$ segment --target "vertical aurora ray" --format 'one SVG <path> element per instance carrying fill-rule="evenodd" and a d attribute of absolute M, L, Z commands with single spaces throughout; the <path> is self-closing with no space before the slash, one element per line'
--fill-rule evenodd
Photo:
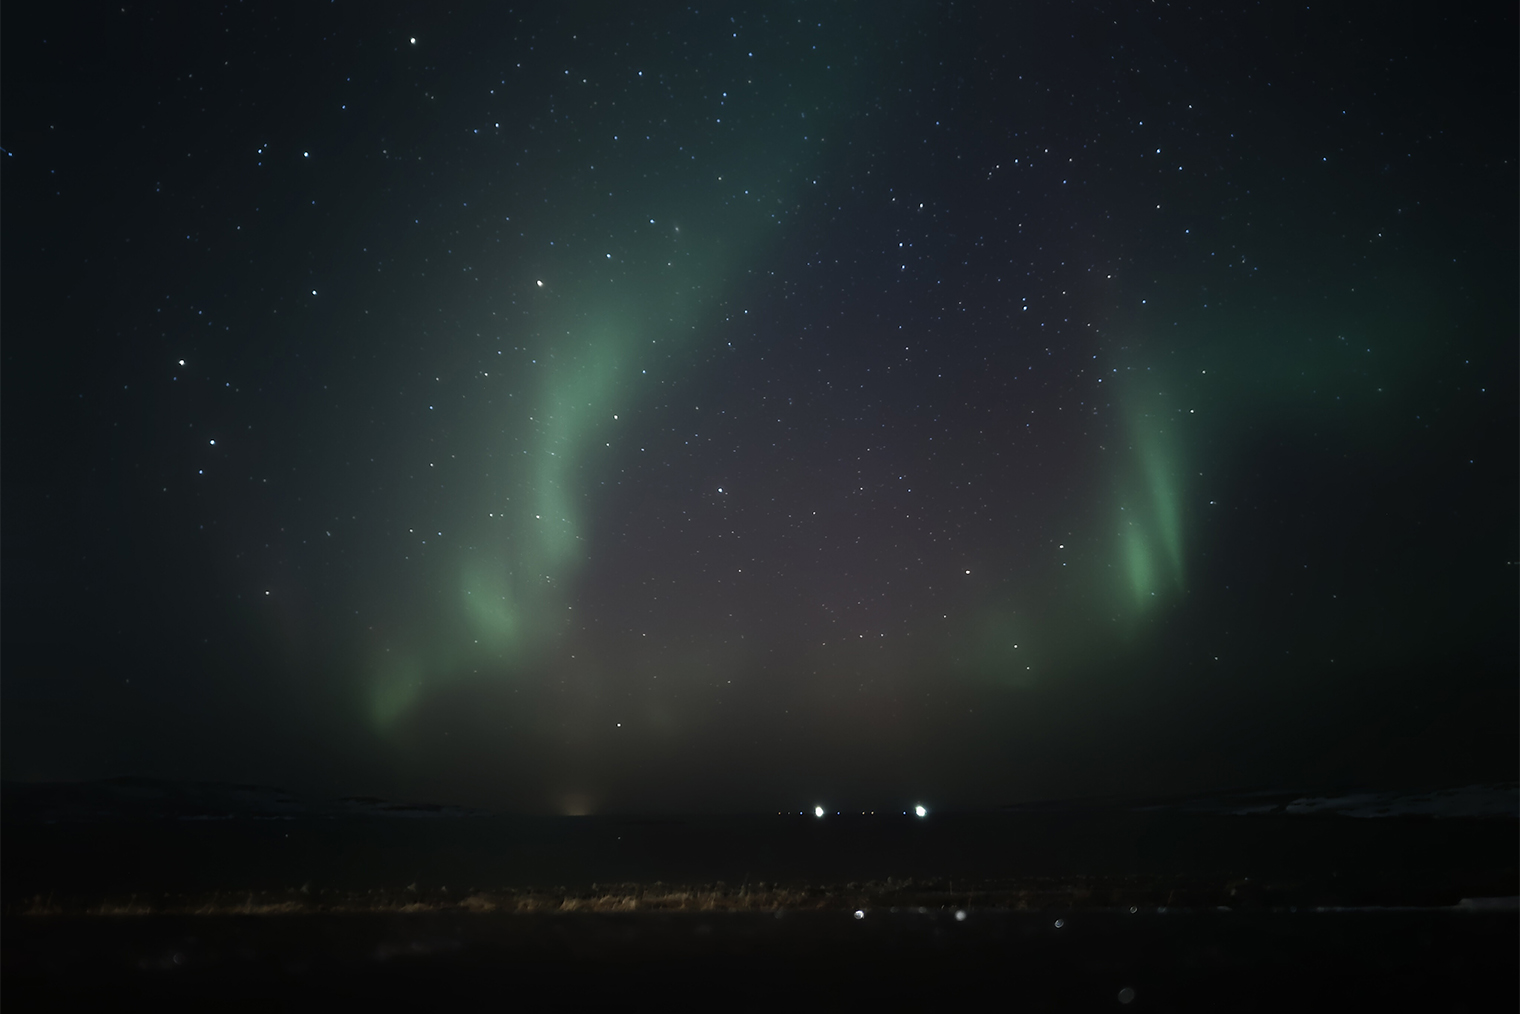
<path fill-rule="evenodd" d="M 693 322 L 664 314 L 669 330 L 656 331 L 649 326 L 650 307 L 634 301 L 619 304 L 595 286 L 565 284 L 573 295 L 558 301 L 561 307 L 600 303 L 596 311 L 550 310 L 536 331 L 560 336 L 533 346 L 546 367 L 536 387 L 524 392 L 528 408 L 493 421 L 486 430 L 508 436 L 497 450 L 513 462 L 502 477 L 474 493 L 463 543 L 454 556 L 458 624 L 441 623 L 418 639 L 427 645 L 407 667 L 388 662 L 376 669 L 371 714 L 378 728 L 391 726 L 434 685 L 466 670 L 519 674 L 544 658 L 563 634 L 574 579 L 586 561 L 592 544 L 585 513 L 608 458 L 593 452 L 623 450 L 614 434 L 620 405 L 641 405 L 647 395 L 632 378 L 648 376 L 630 366 L 640 347 L 661 342 L 646 335 L 694 330 Z"/>
<path fill-rule="evenodd" d="M 620 341 L 617 330 L 604 326 L 582 341 L 562 345 L 539 398 L 535 418 L 541 420 L 535 444 L 530 448 L 523 492 L 530 507 L 517 515 L 525 536 L 518 562 L 525 579 L 548 585 L 572 572 L 583 557 L 584 536 L 580 505 L 586 493 L 581 480 L 586 455 L 594 438 L 608 426 L 614 413 L 609 406 L 627 398 L 627 392 L 619 382 L 619 363 L 632 343 L 631 329 L 625 327 Z"/>
<path fill-rule="evenodd" d="M 1100 548 L 1089 558 L 1072 553 L 1071 582 L 1037 594 L 1015 594 L 982 605 L 956 635 L 957 669 L 974 681 L 1015 689 L 1027 688 L 1111 660 L 1141 623 L 1185 592 L 1187 576 L 1185 449 L 1180 424 L 1169 417 L 1163 395 L 1158 402 L 1133 395 L 1124 399 L 1125 450 L 1093 493 L 1113 514 L 1100 521 L 1094 514 L 1089 544 Z M 1079 535 L 1068 544 L 1088 541 Z"/>
<path fill-rule="evenodd" d="M 1145 610 L 1183 589 L 1185 574 L 1180 450 L 1174 429 L 1165 422 L 1163 414 L 1148 406 L 1135 406 L 1128 415 L 1130 457 L 1116 478 L 1117 490 L 1116 546 L 1124 585 L 1121 595 L 1136 609 Z"/>
<path fill-rule="evenodd" d="M 614 406 L 633 398 L 619 364 L 627 358 L 638 330 L 626 325 L 621 332 L 609 325 L 589 326 L 571 319 L 565 340 L 556 344 L 552 368 L 538 393 L 530 417 L 537 425 L 518 472 L 491 495 L 495 501 L 517 507 L 486 514 L 504 521 L 482 527 L 475 542 L 483 548 L 468 552 L 461 564 L 461 581 L 470 645 L 465 654 L 477 655 L 476 646 L 491 659 L 510 667 L 523 663 L 554 640 L 566 610 L 565 591 L 587 556 L 584 509 L 595 464 L 586 459 L 614 420 Z"/>
<path fill-rule="evenodd" d="M 523 352 L 513 404 L 469 422 L 500 467 L 450 507 L 460 514 L 450 572 L 437 578 L 451 589 L 452 612 L 412 622 L 404 667 L 388 657 L 374 660 L 369 684 L 372 725 L 383 731 L 401 720 L 432 688 L 467 672 L 511 680 L 530 679 L 556 656 L 572 623 L 576 579 L 596 549 L 588 518 L 615 465 L 636 455 L 640 413 L 685 379 L 703 357 L 722 302 L 733 297 L 751 265 L 784 238 L 805 191 L 827 167 L 824 154 L 844 147 L 825 146 L 869 83 L 864 69 L 841 76 L 836 64 L 777 63 L 709 66 L 713 100 L 681 128 L 656 73 L 642 73 L 626 86 L 597 146 L 578 147 L 576 156 L 598 172 L 594 185 L 575 168 L 520 231 L 558 238 L 553 247 L 512 263 L 505 293 L 515 308 L 499 342 Z M 645 127 L 633 131 L 618 124 L 647 121 L 665 131 L 663 142 Z M 565 145 L 584 145 L 584 133 L 566 128 Z M 735 107 L 739 91 L 769 104 Z"/>

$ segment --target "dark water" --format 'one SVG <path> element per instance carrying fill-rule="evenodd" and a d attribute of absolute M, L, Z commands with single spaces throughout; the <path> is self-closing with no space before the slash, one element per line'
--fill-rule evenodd
<path fill-rule="evenodd" d="M 315 806 L 250 790 L 241 794 L 137 785 L 107 789 L 8 787 L 4 823 L 2 988 L 7 1009 L 328 1006 L 343 1002 L 532 1009 L 638 1004 L 664 1007 L 894 1009 L 906 1004 L 1157 1010 L 1406 1007 L 1412 1003 L 1443 1010 L 1516 1009 L 1520 914 L 1515 908 L 1520 821 L 1491 805 L 1474 816 L 1411 816 L 1378 802 L 1379 818 L 1352 817 L 1334 806 L 1280 800 L 1266 804 L 1082 805 L 967 813 L 795 816 L 526 818 L 356 800 Z"/>
<path fill-rule="evenodd" d="M 503 1009 L 583 1009 L 605 1005 L 721 1009 L 899 1009 L 907 1003 L 975 1009 L 1080 1009 L 1195 1010 L 1344 1009 L 1515 1010 L 1517 920 L 1513 912 L 1064 913 L 972 909 L 959 921 L 952 910 L 868 913 L 860 920 L 845 912 L 587 915 L 403 915 L 49 920 L 22 927 L 6 922 L 5 1000 L 9 1010 L 97 1006 L 264 1008 L 349 1002 Z"/>

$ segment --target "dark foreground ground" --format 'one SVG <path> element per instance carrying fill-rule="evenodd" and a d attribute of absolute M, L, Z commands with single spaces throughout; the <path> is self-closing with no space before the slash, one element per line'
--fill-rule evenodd
<path fill-rule="evenodd" d="M 1515 905 L 1520 828 L 1501 792 L 1460 806 L 1258 797 L 1151 806 L 1075 805 L 958 814 L 707 817 L 682 819 L 522 818 L 356 800 L 316 807 L 258 790 L 123 782 L 89 787 L 6 787 L 0 989 L 6 1009 L 276 1009 L 348 1006 L 528 1010 L 602 1007 L 896 1009 L 904 1006 L 1148 1010 L 1363 1009 L 1515 1010 L 1520 1003 L 1520 912 Z"/>

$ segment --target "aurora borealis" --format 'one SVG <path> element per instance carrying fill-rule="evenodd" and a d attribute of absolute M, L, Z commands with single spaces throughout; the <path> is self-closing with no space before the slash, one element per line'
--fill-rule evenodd
<path fill-rule="evenodd" d="M 1399 12 L 1373 23 L 1303 5 L 1238 10 L 994 5 L 335 5 L 11 11 L 5 43 L 4 763 L 9 777 L 197 776 L 568 813 L 616 810 L 988 805 L 1058 796 L 1199 791 L 1257 785 L 1386 787 L 1513 778 L 1517 529 L 1514 15 Z"/>

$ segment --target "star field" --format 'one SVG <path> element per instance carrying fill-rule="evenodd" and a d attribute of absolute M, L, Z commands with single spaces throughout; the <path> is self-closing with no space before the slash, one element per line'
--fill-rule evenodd
<path fill-rule="evenodd" d="M 1331 9 L 801 5 L 403 6 L 119 6 L 85 26 L 60 12 L 11 17 L 6 60 L 5 403 L 5 764 L 19 777 L 150 771 L 548 809 L 881 807 L 983 805 L 1062 794 L 1180 791 L 1246 784 L 1488 777 L 1512 732 L 1489 728 L 1515 692 L 1515 107 L 1513 30 L 1461 13 L 1362 21 Z"/>

